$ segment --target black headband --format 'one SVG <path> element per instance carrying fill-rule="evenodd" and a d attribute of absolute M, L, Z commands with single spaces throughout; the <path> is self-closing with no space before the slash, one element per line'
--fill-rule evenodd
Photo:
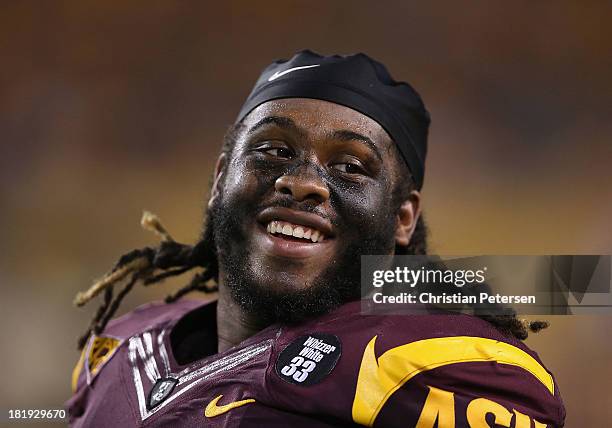
<path fill-rule="evenodd" d="M 271 100 L 285 98 L 308 98 L 324 100 L 349 107 L 373 119 L 384 128 L 397 145 L 412 174 L 418 189 L 423 185 L 425 160 L 427 149 L 427 139 L 430 117 L 418 93 L 407 83 L 394 81 L 384 66 L 380 63 L 361 53 L 348 56 L 321 56 L 307 49 L 296 54 L 289 60 L 280 60 L 271 64 L 263 71 L 238 115 L 237 122 L 241 121 L 248 113 L 261 104 Z"/>

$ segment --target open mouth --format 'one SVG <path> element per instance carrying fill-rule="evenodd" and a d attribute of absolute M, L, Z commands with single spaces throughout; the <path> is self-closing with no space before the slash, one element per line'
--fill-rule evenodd
<path fill-rule="evenodd" d="M 258 214 L 256 219 L 260 226 L 256 241 L 266 253 L 282 258 L 299 259 L 330 257 L 334 250 L 334 246 L 328 244 L 333 242 L 335 237 L 335 231 L 330 221 L 322 216 L 309 212 L 281 207 L 271 207 L 265 209 Z"/>
<path fill-rule="evenodd" d="M 299 239 L 306 242 L 310 241 L 314 243 L 323 242 L 325 238 L 325 235 L 319 231 L 313 228 L 284 221 L 279 221 L 273 220 L 268 223 L 267 228 L 267 233 L 274 235 L 282 235 Z"/>

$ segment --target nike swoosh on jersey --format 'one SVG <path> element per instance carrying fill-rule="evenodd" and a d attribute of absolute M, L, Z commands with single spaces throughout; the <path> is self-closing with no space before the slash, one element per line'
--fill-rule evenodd
<path fill-rule="evenodd" d="M 284 75 L 292 72 L 298 70 L 311 68 L 320 66 L 320 64 L 314 64 L 312 65 L 300 66 L 291 68 L 283 71 L 278 71 L 276 72 L 268 78 L 268 81 L 272 81 Z"/>
<path fill-rule="evenodd" d="M 235 408 L 240 407 L 247 404 L 255 402 L 255 399 L 248 399 L 236 401 L 230 403 L 225 405 L 217 406 L 217 404 L 224 395 L 220 395 L 215 398 L 206 406 L 205 411 L 205 416 L 209 418 L 215 417 L 225 413 Z"/>

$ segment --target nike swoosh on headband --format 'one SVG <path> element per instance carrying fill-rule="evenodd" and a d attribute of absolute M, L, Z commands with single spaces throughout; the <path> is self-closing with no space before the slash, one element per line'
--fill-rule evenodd
<path fill-rule="evenodd" d="M 278 71 L 276 72 L 268 78 L 268 81 L 272 81 L 284 75 L 292 72 L 298 70 L 316 67 L 320 66 L 320 64 L 314 64 L 312 65 L 300 66 L 291 68 L 283 71 Z"/>

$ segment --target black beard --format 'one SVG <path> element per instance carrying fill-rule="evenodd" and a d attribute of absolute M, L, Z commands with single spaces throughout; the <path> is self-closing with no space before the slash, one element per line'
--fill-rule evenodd
<path fill-rule="evenodd" d="M 366 233 L 356 239 L 339 255 L 335 263 L 331 264 L 307 288 L 280 292 L 255 281 L 248 262 L 248 255 L 244 245 L 230 245 L 236 243 L 245 242 L 241 230 L 241 220 L 246 217 L 245 211 L 253 212 L 240 206 L 240 202 L 232 204 L 220 200 L 209 212 L 207 226 L 212 228 L 220 268 L 224 273 L 224 286 L 228 287 L 232 297 L 246 313 L 256 316 L 263 323 L 269 324 L 277 322 L 292 324 L 326 313 L 346 303 L 360 298 L 361 290 L 361 271 L 355 267 L 360 264 L 360 255 L 381 254 L 388 252 L 389 243 L 394 241 L 394 215 L 384 216 L 390 220 L 370 223 Z M 359 231 L 366 232 L 362 226 Z"/>

